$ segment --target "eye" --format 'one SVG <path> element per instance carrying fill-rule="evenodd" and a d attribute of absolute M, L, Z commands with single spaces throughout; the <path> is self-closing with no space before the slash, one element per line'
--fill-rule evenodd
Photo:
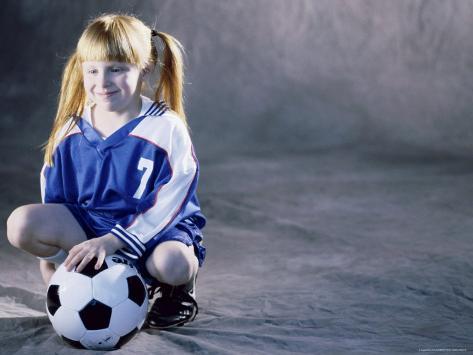
<path fill-rule="evenodd" d="M 96 74 L 98 72 L 97 69 L 93 68 L 89 68 L 91 69 L 87 69 L 87 73 L 90 74 Z"/>
<path fill-rule="evenodd" d="M 120 67 L 113 67 L 109 70 L 113 73 L 118 73 L 122 71 L 122 68 Z"/>

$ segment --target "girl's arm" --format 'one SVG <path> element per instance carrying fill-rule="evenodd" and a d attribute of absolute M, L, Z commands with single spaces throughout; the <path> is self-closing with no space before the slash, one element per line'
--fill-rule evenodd
<path fill-rule="evenodd" d="M 193 151 L 192 143 L 186 128 L 180 120 L 176 118 L 172 120 L 163 120 L 159 121 L 163 126 L 155 128 L 159 132 L 169 132 L 164 140 L 161 136 L 155 143 L 167 152 L 167 169 L 161 169 L 164 175 L 158 178 L 159 183 L 155 184 L 152 192 L 143 199 L 141 212 L 126 217 L 119 221 L 110 232 L 117 238 L 126 244 L 126 248 L 121 251 L 130 257 L 136 259 L 142 256 L 146 249 L 146 244 L 155 237 L 160 235 L 180 221 L 184 216 L 199 210 L 198 206 L 191 202 L 197 188 L 198 172 L 198 163 Z M 169 122 L 173 122 L 171 127 L 165 127 Z M 152 140 L 154 136 L 147 136 L 147 140 Z"/>

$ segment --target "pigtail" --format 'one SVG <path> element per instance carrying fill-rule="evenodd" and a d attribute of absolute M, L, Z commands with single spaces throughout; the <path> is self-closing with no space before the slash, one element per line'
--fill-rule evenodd
<path fill-rule="evenodd" d="M 59 97 L 58 108 L 51 133 L 45 147 L 45 151 L 44 162 L 48 165 L 52 166 L 52 158 L 57 141 L 61 139 L 58 135 L 61 130 L 69 119 L 72 117 L 80 116 L 84 108 L 86 96 L 83 86 L 83 79 L 81 65 L 77 53 L 73 53 L 67 62 L 63 72 L 60 92 Z M 66 134 L 73 128 L 73 123 L 68 127 L 65 133 Z"/>
<path fill-rule="evenodd" d="M 177 113 L 187 126 L 183 100 L 183 81 L 184 75 L 182 54 L 183 48 L 179 41 L 172 36 L 162 32 L 154 32 L 162 41 L 164 45 L 162 62 L 161 63 L 160 77 L 157 89 L 156 88 L 155 99 L 157 101 L 164 99 L 171 109 Z"/>

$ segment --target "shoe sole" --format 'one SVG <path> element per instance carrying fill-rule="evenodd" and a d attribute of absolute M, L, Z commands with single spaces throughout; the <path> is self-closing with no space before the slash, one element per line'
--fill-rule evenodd
<path fill-rule="evenodd" d="M 154 329 L 162 330 L 167 329 L 179 327 L 181 327 L 187 323 L 189 323 L 193 321 L 196 318 L 197 314 L 192 318 L 192 319 L 176 323 L 171 325 L 166 326 L 162 326 L 160 327 L 151 325 L 147 320 L 145 324 L 147 328 Z"/>

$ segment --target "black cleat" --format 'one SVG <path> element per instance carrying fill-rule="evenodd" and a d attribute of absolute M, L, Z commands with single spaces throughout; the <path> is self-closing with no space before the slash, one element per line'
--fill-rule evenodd
<path fill-rule="evenodd" d="M 195 300 L 195 281 L 192 285 L 190 291 L 188 285 L 176 286 L 172 286 L 162 283 L 158 286 L 152 287 L 149 290 L 149 296 L 150 300 L 155 294 L 156 298 L 148 314 L 147 321 L 147 326 L 156 329 L 164 329 L 172 327 L 181 326 L 189 322 L 193 321 L 198 313 L 198 306 Z"/>

